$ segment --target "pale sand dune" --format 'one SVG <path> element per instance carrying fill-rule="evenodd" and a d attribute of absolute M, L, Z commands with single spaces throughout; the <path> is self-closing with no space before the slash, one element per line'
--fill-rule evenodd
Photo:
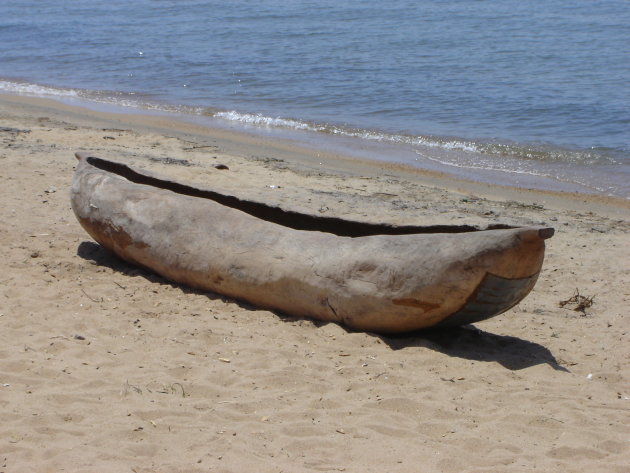
<path fill-rule="evenodd" d="M 105 115 L 34 99 L 0 96 L 0 244 L 0 472 L 287 472 L 330 471 L 365 472 L 627 472 L 630 461 L 630 353 L 628 311 L 630 296 L 630 209 L 627 202 L 526 192 L 449 181 L 442 177 L 324 157 L 283 144 L 180 124 L 167 131 L 164 118 Z M 190 290 L 128 265 L 105 253 L 78 225 L 69 205 L 69 188 L 78 149 L 242 196 L 262 200 L 297 210 L 374 221 L 413 224 L 426 222 L 547 224 L 556 227 L 538 286 L 519 306 L 496 318 L 465 329 L 392 338 L 349 332 L 338 326 L 288 318 L 215 295 Z M 584 295 L 595 295 L 594 305 L 583 314 L 557 304 L 578 289 Z M 192 166 L 154 161 L 158 158 L 186 159 Z M 230 170 L 216 170 L 214 164 L 226 164 Z"/>

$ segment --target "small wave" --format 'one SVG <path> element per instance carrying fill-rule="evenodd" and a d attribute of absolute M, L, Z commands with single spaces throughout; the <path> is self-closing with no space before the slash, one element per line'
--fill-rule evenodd
<path fill-rule="evenodd" d="M 46 86 L 23 82 L 0 80 L 0 91 L 21 95 L 42 96 L 69 97 L 79 97 L 79 92 L 74 89 L 68 89 Z"/>
<path fill-rule="evenodd" d="M 245 113 L 234 111 L 220 111 L 212 113 L 213 117 L 255 126 L 282 128 L 318 132 L 345 137 L 382 142 L 389 142 L 398 144 L 421 145 L 432 147 L 438 147 L 451 150 L 460 150 L 474 152 L 480 150 L 472 143 L 453 140 L 444 140 L 436 137 L 420 136 L 409 136 L 375 131 L 332 124 L 317 124 L 289 118 L 271 117 L 260 114 Z"/>
<path fill-rule="evenodd" d="M 615 195 L 615 186 L 603 187 L 595 183 L 592 178 L 573 173 L 569 169 L 557 170 L 550 172 L 532 169 L 526 169 L 522 168 L 523 163 L 516 160 L 509 159 L 499 165 L 493 165 L 487 162 L 475 163 L 451 161 L 436 158 L 416 151 L 417 154 L 428 161 L 434 162 L 440 165 L 462 170 L 462 177 L 469 179 L 474 178 L 467 170 L 478 171 L 477 179 L 484 181 L 484 175 L 494 172 L 505 173 L 505 178 L 501 178 L 502 182 L 522 187 L 526 183 L 527 187 L 556 190 L 574 190 L 579 189 L 583 192 Z M 457 171 L 452 171 L 457 174 Z"/>
<path fill-rule="evenodd" d="M 457 150 L 471 152 L 481 152 L 479 145 L 472 142 L 445 139 L 441 139 L 436 137 L 426 137 L 420 136 L 412 139 L 410 143 L 417 145 L 421 145 L 429 147 L 446 149 L 447 150 Z"/>
<path fill-rule="evenodd" d="M 553 177 L 549 174 L 537 171 L 521 169 L 509 168 L 505 166 L 493 166 L 489 164 L 472 164 L 460 162 L 456 162 L 448 161 L 425 155 L 425 154 L 416 151 L 416 154 L 427 160 L 438 163 L 445 166 L 467 169 L 474 169 L 484 171 L 495 171 L 513 174 L 522 174 L 540 177 Z"/>
<path fill-rule="evenodd" d="M 161 112 L 175 112 L 178 108 L 148 100 L 134 93 L 111 92 L 105 91 L 85 91 L 80 91 L 78 96 L 83 99 L 102 104 L 112 105 L 117 107 L 136 108 L 140 108 L 146 110 Z"/>
<path fill-rule="evenodd" d="M 295 129 L 295 130 L 322 131 L 320 127 L 314 126 L 301 121 L 276 117 L 278 118 L 267 117 L 261 114 L 242 113 L 235 111 L 220 111 L 213 114 L 214 117 L 226 120 L 233 121 L 249 125 Z"/>
<path fill-rule="evenodd" d="M 600 149 L 578 150 L 542 145 L 532 145 L 512 143 L 485 142 L 455 138 L 424 135 L 411 135 L 391 133 L 333 124 L 322 124 L 287 118 L 266 116 L 262 114 L 256 114 L 233 111 L 214 111 L 211 115 L 216 118 L 236 122 L 247 125 L 270 128 L 281 128 L 293 130 L 323 133 L 343 137 L 387 143 L 407 145 L 413 147 L 438 149 L 450 152 L 460 152 L 504 158 L 510 158 L 522 161 L 586 164 L 619 164 L 619 160 L 615 159 L 616 151 Z"/>
<path fill-rule="evenodd" d="M 505 142 L 487 142 L 448 137 L 394 133 L 335 124 L 311 122 L 292 118 L 266 116 L 260 113 L 251 113 L 196 106 L 166 104 L 154 99 L 149 95 L 130 92 L 123 92 L 75 89 L 36 84 L 13 79 L 0 79 L 0 91 L 22 95 L 39 96 L 63 99 L 78 99 L 118 107 L 137 108 L 154 112 L 178 113 L 192 115 L 204 115 L 245 125 L 264 128 L 274 128 L 319 133 L 354 139 L 373 141 L 381 143 L 408 146 L 417 152 L 432 149 L 437 151 L 426 153 L 437 157 L 430 159 L 446 166 L 457 167 L 467 166 L 471 169 L 488 170 L 545 176 L 534 171 L 522 170 L 540 167 L 538 163 L 555 163 L 561 165 L 616 165 L 623 164 L 627 159 L 628 154 L 626 150 L 598 148 L 588 149 L 571 149 L 547 145 L 535 145 Z M 459 160 L 466 156 L 470 157 L 475 164 L 462 164 Z M 497 158 L 490 164 L 483 156 Z M 520 170 L 505 168 L 507 161 L 512 162 L 509 166 Z M 455 159 L 451 156 L 445 156 L 454 153 L 461 155 Z"/>
<path fill-rule="evenodd" d="M 485 143 L 477 146 L 477 151 L 482 154 L 489 155 L 515 158 L 520 160 L 584 164 L 619 164 L 618 160 L 614 157 L 616 150 L 593 149 L 587 150 L 571 149 L 541 145 L 525 145 L 494 143 Z"/>
<path fill-rule="evenodd" d="M 149 96 L 130 92 L 122 92 L 98 90 L 74 89 L 64 88 L 10 80 L 0 80 L 0 92 L 39 97 L 49 97 L 61 99 L 77 99 L 99 104 L 110 105 L 115 107 L 134 108 L 158 112 L 184 113 L 194 115 L 201 115 L 205 108 L 166 104 L 151 100 Z"/>

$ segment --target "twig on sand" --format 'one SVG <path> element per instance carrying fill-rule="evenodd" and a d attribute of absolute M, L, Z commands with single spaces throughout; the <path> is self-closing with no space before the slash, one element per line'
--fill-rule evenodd
<path fill-rule="evenodd" d="M 178 385 L 181 389 L 182 393 L 182 397 L 186 397 L 186 393 L 182 384 L 178 382 L 174 382 L 176 383 L 172 383 L 171 386 L 172 391 L 174 392 L 176 391 L 174 387 L 174 386 Z"/>
<path fill-rule="evenodd" d="M 188 395 L 186 393 L 182 384 L 178 382 L 173 383 L 169 384 L 171 385 L 163 384 L 161 390 L 156 390 L 155 392 L 162 394 L 176 394 L 180 391 L 176 387 L 177 385 L 181 389 L 181 393 L 184 398 Z M 148 387 L 147 385 L 147 391 L 152 392 Z"/>
<path fill-rule="evenodd" d="M 137 386 L 133 385 L 130 384 L 128 380 L 127 380 L 121 391 L 121 395 L 126 396 L 127 396 L 130 390 L 130 389 L 134 391 L 139 394 L 142 394 L 142 389 Z"/>
<path fill-rule="evenodd" d="M 591 307 L 595 296 L 586 297 L 580 294 L 578 289 L 576 288 L 573 296 L 565 300 L 559 302 L 559 306 L 563 308 L 568 305 L 576 305 L 571 308 L 575 311 L 581 312 L 585 315 L 585 309 Z"/>
<path fill-rule="evenodd" d="M 93 302 L 97 303 L 102 302 L 103 302 L 103 298 L 95 299 L 93 298 L 89 295 L 86 292 L 82 287 L 81 290 L 84 294 L 87 297 Z"/>

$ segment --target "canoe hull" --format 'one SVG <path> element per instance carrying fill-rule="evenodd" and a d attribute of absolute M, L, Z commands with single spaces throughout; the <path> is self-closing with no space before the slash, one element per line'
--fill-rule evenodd
<path fill-rule="evenodd" d="M 172 281 L 247 301 L 257 306 L 281 311 L 291 315 L 341 323 L 353 329 L 387 333 L 403 332 L 437 325 L 448 326 L 477 322 L 506 311 L 527 295 L 536 282 L 544 257 L 544 241 L 554 230 L 543 228 L 516 228 L 454 233 L 432 233 L 397 235 L 340 236 L 325 232 L 297 230 L 273 223 L 208 199 L 185 195 L 154 186 L 136 183 L 98 167 L 85 155 L 79 155 L 79 162 L 72 186 L 72 207 L 81 225 L 98 243 L 128 262 L 145 267 Z"/>

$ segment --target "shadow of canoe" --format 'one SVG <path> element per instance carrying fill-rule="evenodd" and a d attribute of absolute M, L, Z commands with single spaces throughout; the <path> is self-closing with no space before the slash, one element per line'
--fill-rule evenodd
<path fill-rule="evenodd" d="M 558 371 L 570 372 L 565 367 L 561 366 L 551 352 L 545 347 L 536 343 L 511 336 L 499 335 L 481 330 L 472 325 L 440 330 L 428 330 L 416 332 L 402 336 L 387 337 L 375 335 L 395 351 L 411 347 L 424 347 L 454 357 L 483 362 L 495 362 L 510 370 L 519 370 L 542 364 L 546 364 Z"/>
<path fill-rule="evenodd" d="M 442 353 L 449 356 L 484 362 L 495 362 L 510 370 L 519 370 L 541 364 L 547 364 L 557 371 L 569 371 L 560 365 L 550 351 L 542 345 L 515 337 L 494 334 L 480 330 L 471 325 L 460 327 L 419 331 L 397 336 L 370 335 L 378 338 L 393 350 L 401 350 L 411 347 L 422 347 Z M 257 309 L 248 303 L 210 292 L 191 288 L 168 281 L 160 276 L 151 272 L 126 263 L 94 242 L 84 241 L 78 245 L 77 255 L 83 259 L 132 277 L 140 276 L 154 283 L 166 284 L 180 288 L 183 292 L 191 294 L 202 294 L 213 300 L 222 300 L 234 303 L 247 310 Z M 283 320 L 294 321 L 299 318 L 274 312 Z M 328 322 L 313 321 L 319 328 Z M 352 332 L 344 327 L 345 331 Z"/>

